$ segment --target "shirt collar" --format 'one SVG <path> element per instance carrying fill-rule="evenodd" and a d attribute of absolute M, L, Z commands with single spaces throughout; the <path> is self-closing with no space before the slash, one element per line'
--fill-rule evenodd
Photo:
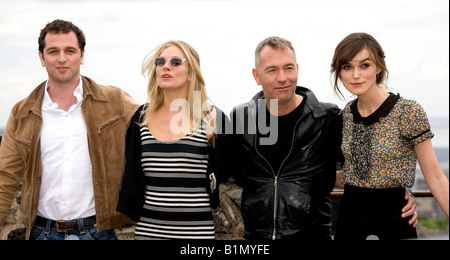
<path fill-rule="evenodd" d="M 49 85 L 48 80 L 46 83 L 43 101 L 42 105 L 42 109 L 44 109 L 48 111 L 54 111 L 58 109 L 58 104 L 53 102 L 52 101 L 49 95 L 48 91 Z M 73 94 L 77 99 L 77 103 L 76 105 L 71 107 L 68 112 L 72 111 L 74 106 L 75 107 L 76 107 L 82 103 L 83 95 L 83 87 L 82 78 L 80 77 L 79 83 Z"/>
<path fill-rule="evenodd" d="M 377 110 L 373 113 L 367 117 L 362 117 L 359 112 L 357 108 L 357 104 L 359 99 L 357 99 L 351 104 L 350 109 L 351 107 L 351 112 L 353 115 L 353 122 L 358 125 L 361 121 L 365 126 L 371 125 L 378 122 L 382 118 L 388 116 L 391 111 L 397 103 L 400 98 L 400 94 L 395 95 L 391 92 L 389 92 L 389 96 Z"/>

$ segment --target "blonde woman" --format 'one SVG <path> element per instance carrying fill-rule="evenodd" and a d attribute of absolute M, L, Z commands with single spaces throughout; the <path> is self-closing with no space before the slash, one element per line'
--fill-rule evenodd
<path fill-rule="evenodd" d="M 135 240 L 152 239 L 215 239 L 215 233 L 212 210 L 216 203 L 211 203 L 211 197 L 217 202 L 217 196 L 211 196 L 214 184 L 212 172 L 219 174 L 221 164 L 216 157 L 218 151 L 223 146 L 216 130 L 227 117 L 222 112 L 212 106 L 205 90 L 205 83 L 201 73 L 199 54 L 188 44 L 181 41 L 169 41 L 159 46 L 146 57 L 143 64 L 143 75 L 149 76 L 148 93 L 148 102 L 137 111 L 129 127 L 127 138 L 127 160 L 123 182 L 117 209 L 137 222 Z"/>

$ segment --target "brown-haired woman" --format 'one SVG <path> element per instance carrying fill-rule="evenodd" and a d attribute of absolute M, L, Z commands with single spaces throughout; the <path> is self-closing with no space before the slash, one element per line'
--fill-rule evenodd
<path fill-rule="evenodd" d="M 398 94 L 387 92 L 385 82 L 388 76 L 384 52 L 374 37 L 365 33 L 352 33 L 340 42 L 335 51 L 331 70 L 335 77 L 334 88 L 336 93 L 342 95 L 338 85 L 339 80 L 349 92 L 358 98 L 349 102 L 343 110 L 343 137 L 342 148 L 345 158 L 342 183 L 346 185 L 338 216 L 336 239 L 365 239 L 369 238 L 390 239 L 405 239 L 418 238 L 415 228 L 409 225 L 407 219 L 402 219 L 399 214 L 405 204 L 405 189 L 410 188 L 414 185 L 417 160 L 418 160 L 427 184 L 444 213 L 449 216 L 449 182 L 440 167 L 431 143 L 432 134 L 426 113 L 417 101 L 405 99 Z"/>

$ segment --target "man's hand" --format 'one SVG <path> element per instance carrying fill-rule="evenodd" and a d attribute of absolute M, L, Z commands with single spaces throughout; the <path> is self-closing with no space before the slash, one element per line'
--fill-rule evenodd
<path fill-rule="evenodd" d="M 415 199 L 410 192 L 406 189 L 405 190 L 405 200 L 407 200 L 407 204 L 406 205 L 402 210 L 402 218 L 406 218 L 411 217 L 410 221 L 409 219 L 409 224 L 413 226 L 413 227 L 417 227 L 418 221 L 418 215 L 416 211 L 416 208 Z"/>

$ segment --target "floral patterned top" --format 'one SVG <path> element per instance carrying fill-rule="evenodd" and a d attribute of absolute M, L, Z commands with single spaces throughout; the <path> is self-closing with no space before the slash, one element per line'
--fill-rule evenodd
<path fill-rule="evenodd" d="M 400 187 L 411 188 L 414 184 L 417 161 L 414 146 L 426 140 L 434 137 L 426 114 L 422 107 L 415 100 L 407 100 L 390 92 L 390 95 L 378 110 L 368 117 L 362 118 L 357 109 L 358 99 L 347 104 L 343 111 L 343 119 L 344 119 L 342 148 L 345 158 L 343 170 L 343 183 L 358 187 L 379 189 Z"/>

